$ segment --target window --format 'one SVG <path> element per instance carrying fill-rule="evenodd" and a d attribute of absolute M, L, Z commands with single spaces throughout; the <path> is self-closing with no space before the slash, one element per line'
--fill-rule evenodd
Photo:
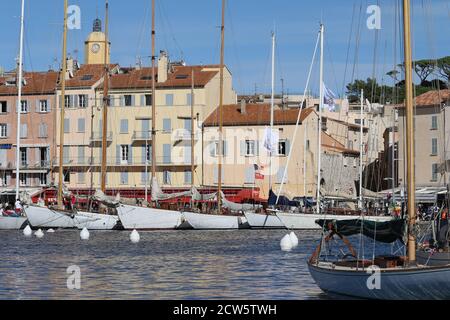
<path fill-rule="evenodd" d="M 121 134 L 125 134 L 128 133 L 128 119 L 121 119 L 120 122 L 120 132 Z"/>
<path fill-rule="evenodd" d="M 26 173 L 21 173 L 20 172 L 19 177 L 20 186 L 27 186 L 28 184 L 28 174 Z"/>
<path fill-rule="evenodd" d="M 86 108 L 87 106 L 87 95 L 79 95 L 78 98 L 78 107 L 82 108 Z"/>
<path fill-rule="evenodd" d="M 286 141 L 280 141 L 278 145 L 278 155 L 285 156 L 287 155 L 286 148 Z"/>
<path fill-rule="evenodd" d="M 47 184 L 47 173 L 39 173 L 39 182 L 40 186 L 46 186 Z"/>
<path fill-rule="evenodd" d="M 170 185 L 171 183 L 171 172 L 169 171 L 163 171 L 163 184 Z"/>
<path fill-rule="evenodd" d="M 192 184 L 192 172 L 190 171 L 185 171 L 184 174 L 184 183 L 187 184 Z"/>
<path fill-rule="evenodd" d="M 25 99 L 24 101 L 21 101 L 21 113 L 27 113 L 28 111 L 28 103 Z"/>
<path fill-rule="evenodd" d="M 172 94 L 166 94 L 165 98 L 166 106 L 173 106 L 174 104 L 174 95 Z"/>
<path fill-rule="evenodd" d="M 46 100 L 39 100 L 39 112 L 44 113 L 48 112 L 48 101 Z"/>
<path fill-rule="evenodd" d="M 27 124 L 21 124 L 20 131 L 20 138 L 27 138 Z"/>
<path fill-rule="evenodd" d="M 120 182 L 123 186 L 124 185 L 128 184 L 128 172 L 126 171 L 120 173 Z"/>
<path fill-rule="evenodd" d="M 64 170 L 63 173 L 64 183 L 70 183 L 70 171 L 68 170 Z"/>
<path fill-rule="evenodd" d="M 163 120 L 163 132 L 168 133 L 170 133 L 172 129 L 171 128 L 171 119 L 166 119 L 168 118 L 164 119 Z"/>
<path fill-rule="evenodd" d="M 6 124 L 0 124 L 0 138 L 7 138 L 8 132 L 7 133 L 8 129 L 7 131 L 8 125 Z"/>
<path fill-rule="evenodd" d="M 44 123 L 40 123 L 42 124 L 39 124 L 39 130 L 38 128 L 39 133 L 38 137 L 41 138 L 47 138 L 48 136 L 48 128 L 47 124 Z"/>
<path fill-rule="evenodd" d="M 215 141 L 213 144 L 213 147 L 211 156 L 217 156 L 221 155 L 219 153 L 220 148 L 219 145 L 219 141 Z M 222 156 L 226 156 L 227 152 L 227 141 L 223 141 L 222 146 Z M 244 144 L 243 142 L 245 150 L 245 141 Z M 241 147 L 242 149 L 242 146 Z"/>
<path fill-rule="evenodd" d="M 132 96 L 130 95 L 125 95 L 124 98 L 124 102 L 125 106 L 132 106 Z"/>
<path fill-rule="evenodd" d="M 246 140 L 245 143 L 246 148 L 245 151 L 245 155 L 248 156 L 252 156 L 256 155 L 255 141 L 251 140 Z"/>
<path fill-rule="evenodd" d="M 7 101 L 0 101 L 0 113 L 6 113 L 8 112 L 7 107 Z"/>
<path fill-rule="evenodd" d="M 438 128 L 438 120 L 437 116 L 432 116 L 431 119 L 431 130 L 437 130 Z"/>
<path fill-rule="evenodd" d="M 85 119 L 83 118 L 79 118 L 78 121 L 77 131 L 80 133 L 84 133 L 85 131 Z"/>
<path fill-rule="evenodd" d="M 430 180 L 434 181 L 437 181 L 438 179 L 438 164 L 432 164 L 432 179 Z"/>
<path fill-rule="evenodd" d="M 438 142 L 436 138 L 432 138 L 432 148 L 431 155 L 436 156 L 438 153 Z"/>
<path fill-rule="evenodd" d="M 70 95 L 66 95 L 65 98 L 65 108 L 70 108 L 71 106 L 72 97 Z"/>
<path fill-rule="evenodd" d="M 179 74 L 174 77 L 177 79 L 187 79 L 188 77 L 188 75 L 186 74 Z"/>
<path fill-rule="evenodd" d="M 6 172 L 3 172 L 0 177 L 0 185 L 5 186 L 9 185 L 8 184 L 8 175 L 7 177 Z"/>
<path fill-rule="evenodd" d="M 151 162 L 152 150 L 152 146 L 149 144 L 147 144 L 147 145 L 143 147 L 146 149 L 145 152 L 145 158 L 146 162 L 150 163 Z"/>
<path fill-rule="evenodd" d="M 120 161 L 123 165 L 124 164 L 128 163 L 129 155 L 129 146 L 127 145 L 121 145 L 120 148 Z"/>
<path fill-rule="evenodd" d="M 152 104 L 152 95 L 145 95 L 145 106 L 151 106 Z"/>

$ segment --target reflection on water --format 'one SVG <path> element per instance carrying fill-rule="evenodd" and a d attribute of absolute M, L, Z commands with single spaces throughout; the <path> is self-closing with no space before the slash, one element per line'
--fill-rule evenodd
<path fill-rule="evenodd" d="M 54 233 L 46 233 L 44 238 L 25 238 L 20 231 L 0 231 L 1 252 L 0 275 L 0 299 L 319 299 L 324 297 L 309 275 L 305 259 L 313 252 L 320 234 L 310 231 L 296 232 L 299 238 L 299 246 L 290 253 L 280 251 L 279 241 L 287 231 L 266 231 L 241 230 L 237 231 L 193 231 L 141 232 L 141 242 L 133 245 L 129 240 L 129 232 L 108 231 L 92 232 L 89 242 L 80 240 L 78 231 L 58 231 Z M 81 270 L 81 290 L 68 290 L 66 284 L 68 276 L 66 269 L 72 265 L 78 265 Z"/>

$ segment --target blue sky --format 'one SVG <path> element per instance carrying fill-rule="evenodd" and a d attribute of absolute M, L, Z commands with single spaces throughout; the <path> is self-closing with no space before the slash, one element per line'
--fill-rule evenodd
<path fill-rule="evenodd" d="M 401 60 L 400 43 L 395 41 L 396 0 L 316 0 L 312 1 L 288 0 L 228 0 L 226 15 L 226 47 L 225 60 L 233 75 L 235 89 L 240 93 L 250 93 L 270 90 L 270 32 L 275 28 L 277 35 L 277 92 L 281 91 L 281 77 L 284 81 L 285 91 L 291 93 L 303 92 L 320 22 L 325 23 L 325 79 L 327 86 L 340 95 L 343 90 L 343 84 L 355 78 L 365 78 L 375 73 L 379 81 L 389 82 L 383 75 Z M 184 59 L 188 64 L 210 64 L 219 62 L 220 46 L 220 0 L 157 0 L 157 50 L 164 49 L 168 51 L 172 60 Z M 27 70 L 39 71 L 58 66 L 61 57 L 63 0 L 26 0 L 25 65 Z M 112 61 L 125 66 L 134 65 L 140 55 L 144 64 L 149 64 L 150 46 L 150 0 L 110 0 L 110 36 L 112 44 Z M 414 59 L 435 58 L 450 54 L 450 42 L 448 36 L 450 29 L 450 0 L 413 0 Z M 14 67 L 14 60 L 18 52 L 20 0 L 0 1 L 0 39 L 2 46 L 0 53 L 0 65 L 7 70 Z M 82 13 L 82 29 L 69 31 L 68 52 L 83 61 L 84 40 L 91 30 L 93 18 L 104 16 L 104 0 L 70 0 L 69 4 L 79 5 Z M 381 7 L 382 29 L 378 32 L 366 28 L 367 17 L 366 8 L 372 4 L 377 4 Z M 313 73 L 311 90 L 315 91 L 318 87 L 318 66 Z M 356 40 L 358 32 L 361 36 Z"/>

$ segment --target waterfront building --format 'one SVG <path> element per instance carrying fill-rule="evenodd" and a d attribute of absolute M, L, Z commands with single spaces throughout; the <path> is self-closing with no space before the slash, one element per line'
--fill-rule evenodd
<path fill-rule="evenodd" d="M 16 179 L 19 178 L 22 190 L 29 190 L 47 186 L 51 184 L 51 160 L 55 153 L 55 96 L 55 88 L 59 73 L 53 71 L 41 72 L 24 72 L 23 77 L 22 98 L 19 108 L 17 103 L 18 89 L 17 84 L 18 74 L 14 71 L 0 75 L 0 185 L 3 191 L 15 191 Z M 20 176 L 16 177 L 17 127 L 17 113 L 21 111 L 20 140 Z"/>

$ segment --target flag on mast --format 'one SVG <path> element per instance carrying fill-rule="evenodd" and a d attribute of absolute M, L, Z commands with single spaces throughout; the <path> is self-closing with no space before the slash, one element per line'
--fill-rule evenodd
<path fill-rule="evenodd" d="M 279 131 L 277 130 L 271 130 L 270 126 L 265 128 L 264 138 L 264 142 L 263 146 L 268 152 L 275 153 L 277 152 L 279 141 Z"/>
<path fill-rule="evenodd" d="M 330 111 L 335 112 L 336 110 L 335 101 L 333 100 L 337 97 L 336 96 L 330 89 L 326 87 L 325 83 L 322 83 L 323 87 L 324 97 L 324 107 L 326 108 Z"/>
<path fill-rule="evenodd" d="M 257 180 L 264 180 L 264 174 L 260 172 L 265 168 L 263 166 L 259 166 L 256 164 L 254 164 L 255 178 Z"/>

